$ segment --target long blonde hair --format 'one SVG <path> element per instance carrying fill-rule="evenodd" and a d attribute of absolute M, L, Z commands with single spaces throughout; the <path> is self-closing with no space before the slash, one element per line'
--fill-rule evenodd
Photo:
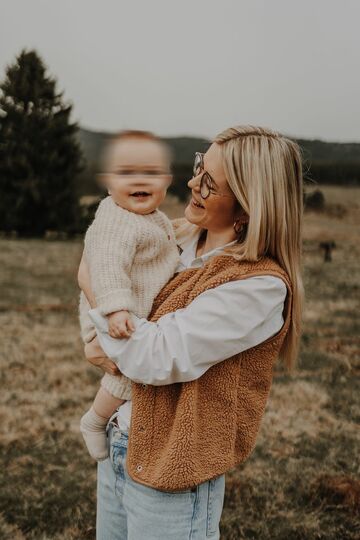
<path fill-rule="evenodd" d="M 299 350 L 304 300 L 304 290 L 302 276 L 302 233 L 303 211 L 303 182 L 301 153 L 298 145 L 289 139 L 269 129 L 252 126 L 237 126 L 221 132 L 214 140 L 221 148 L 224 171 L 229 185 L 240 205 L 249 217 L 248 223 L 244 225 L 237 243 L 225 250 L 238 260 L 255 261 L 264 256 L 273 257 L 288 275 L 292 285 L 293 300 L 290 325 L 278 357 L 289 369 L 295 365 Z M 178 237 L 190 234 L 195 234 L 199 229 L 195 226 L 178 222 Z"/>

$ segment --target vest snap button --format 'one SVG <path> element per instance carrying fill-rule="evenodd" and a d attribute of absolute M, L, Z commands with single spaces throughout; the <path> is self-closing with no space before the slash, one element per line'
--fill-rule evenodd
<path fill-rule="evenodd" d="M 137 472 L 141 472 L 142 470 L 142 466 L 140 465 L 139 464 L 136 468 Z"/>
<path fill-rule="evenodd" d="M 143 389 L 144 388 L 147 388 L 148 385 L 146 384 L 142 384 Z"/>

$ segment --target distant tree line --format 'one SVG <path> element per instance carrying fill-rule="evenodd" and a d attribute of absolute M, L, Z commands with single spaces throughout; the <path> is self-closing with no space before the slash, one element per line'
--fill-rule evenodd
<path fill-rule="evenodd" d="M 312 162 L 309 169 L 308 176 L 320 184 L 360 186 L 360 158 L 359 161 L 349 162 Z"/>
<path fill-rule="evenodd" d="M 305 167 L 305 183 L 309 183 L 311 186 L 322 185 L 356 186 L 360 186 L 360 163 L 318 163 L 314 162 L 309 166 Z M 180 200 L 185 201 L 189 195 L 189 189 L 186 182 L 191 178 L 192 172 L 192 166 L 184 164 L 177 165 L 175 164 L 173 168 L 174 180 L 170 188 L 170 192 L 179 197 Z"/>
<path fill-rule="evenodd" d="M 321 141 L 315 141 L 299 139 L 295 141 L 302 147 L 304 162 L 304 172 L 305 182 L 315 186 L 324 184 L 341 185 L 360 185 L 360 143 L 349 144 L 343 143 L 328 143 Z M 172 148 L 174 157 L 173 170 L 174 181 L 168 190 L 184 202 L 190 194 L 187 184 L 192 174 L 192 167 L 194 152 L 199 151 L 205 152 L 211 143 L 209 140 L 191 137 L 174 138 L 164 139 Z M 80 129 L 79 134 L 85 154 L 88 158 L 88 165 L 79 178 L 78 186 L 80 194 L 100 194 L 99 189 L 94 179 L 97 168 L 97 159 L 108 134 L 92 132 Z M 333 155 L 333 159 L 328 158 Z"/>

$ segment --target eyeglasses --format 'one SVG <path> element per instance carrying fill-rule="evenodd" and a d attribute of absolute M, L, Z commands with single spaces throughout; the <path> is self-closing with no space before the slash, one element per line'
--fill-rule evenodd
<path fill-rule="evenodd" d="M 193 171 L 193 177 L 199 176 L 202 173 L 200 181 L 200 194 L 203 200 L 204 199 L 208 198 L 211 194 L 224 197 L 233 198 L 232 195 L 220 193 L 220 192 L 215 190 L 213 186 L 215 182 L 211 176 L 207 171 L 204 171 L 204 154 L 196 151 L 194 160 Z"/>

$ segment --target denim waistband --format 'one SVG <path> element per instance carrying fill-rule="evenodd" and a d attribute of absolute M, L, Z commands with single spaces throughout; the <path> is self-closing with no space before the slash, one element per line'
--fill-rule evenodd
<path fill-rule="evenodd" d="M 116 421 L 116 418 L 111 420 L 111 417 L 107 425 L 106 430 L 107 434 L 111 439 L 116 440 L 120 439 L 120 438 L 128 440 L 128 432 L 123 430 L 121 430 Z"/>

